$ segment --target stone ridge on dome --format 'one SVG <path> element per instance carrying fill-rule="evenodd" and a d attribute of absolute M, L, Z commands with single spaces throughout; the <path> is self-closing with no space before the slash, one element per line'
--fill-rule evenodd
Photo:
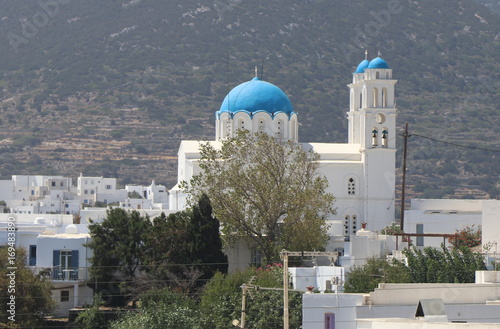
<path fill-rule="evenodd" d="M 218 114 L 225 112 L 232 113 L 243 111 L 253 114 L 260 111 L 265 111 L 272 115 L 282 112 L 290 116 L 293 112 L 294 114 L 292 105 L 287 95 L 278 87 L 268 82 L 262 81 L 259 77 L 254 77 L 251 81 L 245 82 L 232 89 L 225 98 L 218 112 Z"/>

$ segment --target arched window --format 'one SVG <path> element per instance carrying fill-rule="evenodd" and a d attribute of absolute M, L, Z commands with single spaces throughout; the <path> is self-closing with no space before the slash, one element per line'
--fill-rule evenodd
<path fill-rule="evenodd" d="M 362 102 L 362 93 L 360 93 L 359 96 L 359 108 L 361 109 L 363 107 Z"/>
<path fill-rule="evenodd" d="M 354 179 L 352 177 L 348 179 L 347 186 L 347 194 L 350 195 L 355 195 L 356 193 L 356 183 Z"/>
<path fill-rule="evenodd" d="M 373 103 L 373 107 L 378 107 L 378 90 L 377 88 L 373 88 L 372 93 Z"/>
<path fill-rule="evenodd" d="M 372 147 L 376 147 L 377 145 L 378 132 L 375 127 L 374 129 L 373 127 L 372 134 Z"/>
<path fill-rule="evenodd" d="M 380 74 L 378 70 L 376 73 L 376 79 L 379 79 L 380 78 Z"/>
<path fill-rule="evenodd" d="M 389 79 L 390 77 L 390 76 L 389 72 L 386 72 L 386 79 Z"/>
<path fill-rule="evenodd" d="M 387 129 L 384 129 L 382 133 L 382 146 L 383 148 L 387 148 L 388 146 L 388 133 Z"/>
<path fill-rule="evenodd" d="M 382 107 L 387 107 L 387 90 L 388 89 L 384 88 L 382 90 Z"/>

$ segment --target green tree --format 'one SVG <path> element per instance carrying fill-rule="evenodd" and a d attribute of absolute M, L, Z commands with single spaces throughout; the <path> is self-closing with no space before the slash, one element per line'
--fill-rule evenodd
<path fill-rule="evenodd" d="M 220 236 L 219 223 L 212 215 L 212 209 L 208 197 L 204 194 L 198 201 L 197 205 L 190 209 L 171 214 L 167 217 L 163 214 L 153 220 L 152 228 L 145 241 L 145 262 L 149 277 L 159 282 L 168 282 L 171 289 L 177 288 L 187 293 L 193 288 L 199 288 L 204 284 L 217 272 L 227 273 L 228 265 L 227 257 L 222 250 L 222 241 Z"/>
<path fill-rule="evenodd" d="M 106 328 L 108 327 L 105 315 L 99 308 L 105 303 L 101 299 L 100 294 L 94 294 L 93 301 L 92 305 L 88 307 L 85 311 L 80 313 L 77 317 L 75 321 L 76 323 L 80 324 L 79 328 L 86 329 L 93 329 Z"/>
<path fill-rule="evenodd" d="M 283 288 L 283 269 L 281 264 L 269 264 L 268 266 L 257 268 L 250 268 L 245 271 L 232 273 L 225 275 L 218 272 L 206 286 L 200 301 L 200 311 L 202 315 L 203 328 L 217 329 L 230 328 L 232 320 L 241 318 L 242 284 L 247 283 L 253 278 L 252 282 L 256 287 Z M 283 292 L 279 290 L 275 291 L 268 291 L 263 289 L 249 290 L 246 303 L 246 323 L 245 328 L 283 328 Z M 299 328 L 302 321 L 302 292 L 289 292 L 289 318 L 290 328 Z"/>
<path fill-rule="evenodd" d="M 93 287 L 97 286 L 97 292 L 101 293 L 103 297 L 108 303 L 117 304 L 123 303 L 124 296 L 119 294 L 120 290 L 118 287 L 122 282 L 126 284 L 132 282 L 139 273 L 142 263 L 145 237 L 149 233 L 151 225 L 148 217 L 143 217 L 136 211 L 129 212 L 121 208 L 113 208 L 107 211 L 106 217 L 101 223 L 91 222 L 88 229 L 93 239 L 86 245 L 93 250 L 93 256 L 89 259 L 92 264 L 90 270 L 91 278 L 89 284 Z"/>
<path fill-rule="evenodd" d="M 20 248 L 14 251 L 13 247 L 0 247 L 0 302 L 3 309 L 0 320 L 0 328 L 4 325 L 9 328 L 34 327 L 40 326 L 43 322 L 44 317 L 52 312 L 55 306 L 51 296 L 52 285 L 45 278 L 36 276 L 27 266 L 26 251 Z M 7 313 L 7 303 L 11 303 L 11 296 L 15 296 L 15 314 Z M 15 257 L 14 264 L 10 263 L 9 257 Z M 10 275 L 13 270 L 15 273 L 15 278 Z M 14 314 L 15 318 L 8 318 Z M 15 270 L 9 269 L 13 267 L 17 268 Z M 10 320 L 15 319 L 15 322 Z"/>
<path fill-rule="evenodd" d="M 127 313 L 120 319 L 111 324 L 110 329 L 127 329 L 150 328 L 184 328 L 201 329 L 200 316 L 196 303 L 188 297 L 182 294 L 172 292 L 167 288 L 161 289 L 153 289 L 141 296 L 140 301 L 141 305 L 137 311 L 131 311 Z"/>
<path fill-rule="evenodd" d="M 231 242 L 234 237 L 245 236 L 250 238 L 268 262 L 277 258 L 278 251 L 284 248 L 291 250 L 318 250 L 324 248 L 328 238 L 325 220 L 328 215 L 334 212 L 333 207 L 334 197 L 325 191 L 329 182 L 317 173 L 319 155 L 311 151 L 304 151 L 300 145 L 290 141 L 282 142 L 266 134 L 259 134 L 252 136 L 246 131 L 239 131 L 236 137 L 223 140 L 219 149 L 212 143 L 205 143 L 200 146 L 201 157 L 200 162 L 201 173 L 188 182 L 183 183 L 184 191 L 190 195 L 192 202 L 199 199 L 200 195 L 205 194 L 210 198 L 214 212 L 223 225 L 224 238 L 226 242 Z"/>
<path fill-rule="evenodd" d="M 473 253 L 469 248 L 455 249 L 450 251 L 442 245 L 442 250 L 429 247 L 422 249 L 405 249 L 404 253 L 407 259 L 406 263 L 400 261 L 394 260 L 390 262 L 384 259 L 369 259 L 364 266 L 355 267 L 348 273 L 345 285 L 345 291 L 351 293 L 364 293 L 372 291 L 377 287 L 379 283 L 469 283 L 474 282 L 476 270 L 485 270 L 486 268 L 482 255 L 478 253 Z"/>
<path fill-rule="evenodd" d="M 384 259 L 371 258 L 367 260 L 367 263 L 363 266 L 356 266 L 351 270 L 347 276 L 347 279 L 344 286 L 345 292 L 352 293 L 365 293 L 370 292 L 377 288 L 379 283 L 401 283 L 410 282 L 410 276 L 409 269 L 403 263 L 396 261 L 390 262 Z"/>

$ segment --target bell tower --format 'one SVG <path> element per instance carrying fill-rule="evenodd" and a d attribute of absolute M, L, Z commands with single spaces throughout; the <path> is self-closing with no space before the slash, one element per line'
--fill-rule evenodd
<path fill-rule="evenodd" d="M 348 144 L 359 144 L 363 165 L 361 182 L 362 186 L 363 213 L 361 217 L 372 230 L 382 229 L 386 224 L 381 218 L 394 218 L 395 176 L 396 136 L 396 120 L 395 85 L 397 81 L 392 79 L 392 71 L 385 60 L 379 56 L 369 61 L 367 52 L 365 58 L 358 66 L 353 75 L 353 82 L 348 85 L 350 89 L 350 106 L 348 114 Z"/>
<path fill-rule="evenodd" d="M 349 143 L 360 144 L 362 150 L 377 148 L 396 149 L 395 138 L 396 117 L 395 96 L 394 88 L 397 81 L 392 79 L 392 71 L 384 60 L 380 56 L 370 61 L 368 61 L 366 52 L 366 58 L 358 66 L 356 70 L 353 74 L 353 82 L 348 85 L 350 89 L 350 108 L 348 114 L 349 123 L 348 136 Z"/>

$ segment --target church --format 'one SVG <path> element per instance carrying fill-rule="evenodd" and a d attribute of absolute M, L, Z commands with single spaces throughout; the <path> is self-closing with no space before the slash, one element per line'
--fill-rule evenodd
<path fill-rule="evenodd" d="M 344 241 L 348 241 L 361 227 L 361 223 L 366 223 L 368 229 L 373 231 L 380 230 L 394 221 L 395 197 L 396 111 L 394 87 L 397 81 L 392 78 L 392 70 L 384 59 L 379 56 L 370 61 L 367 57 L 358 65 L 353 74 L 352 82 L 348 86 L 350 90 L 350 105 L 347 113 L 348 123 L 348 143 L 327 143 L 299 142 L 299 117 L 285 92 L 275 85 L 256 77 L 233 88 L 224 99 L 219 110 L 215 112 L 216 127 L 214 144 L 219 143 L 223 138 L 235 136 L 237 130 L 246 129 L 252 133 L 263 132 L 283 140 L 291 140 L 301 145 L 306 151 L 311 149 L 320 155 L 318 172 L 329 180 L 328 192 L 336 198 L 334 206 L 337 212 L 328 219 L 330 240 L 328 250 L 342 248 Z M 178 183 L 170 190 L 169 203 L 170 210 L 183 210 L 186 206 L 186 197 L 179 188 L 180 182 L 187 181 L 200 172 L 198 162 L 200 158 L 199 146 L 201 141 L 182 141 L 178 153 Z"/>

